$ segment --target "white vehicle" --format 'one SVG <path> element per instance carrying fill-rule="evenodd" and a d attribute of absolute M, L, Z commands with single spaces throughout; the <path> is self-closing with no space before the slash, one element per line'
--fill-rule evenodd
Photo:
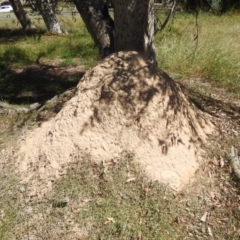
<path fill-rule="evenodd" d="M 2 5 L 4 6 L 0 6 L 0 13 L 12 12 L 13 10 L 12 6 L 8 5 Z"/>

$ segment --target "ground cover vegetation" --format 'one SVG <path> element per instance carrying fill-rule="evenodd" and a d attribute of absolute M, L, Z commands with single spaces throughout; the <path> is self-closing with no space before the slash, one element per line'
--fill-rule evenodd
<path fill-rule="evenodd" d="M 174 194 L 165 186 L 161 186 L 148 180 L 144 174 L 139 174 L 138 166 L 132 162 L 133 155 L 127 152 L 122 154 L 122 161 L 116 159 L 108 166 L 89 163 L 87 156 L 82 160 L 71 165 L 61 179 L 55 182 L 53 190 L 40 202 L 34 198 L 34 190 L 27 185 L 22 186 L 14 169 L 12 154 L 15 150 L 16 139 L 20 141 L 23 132 L 53 116 L 71 96 L 80 77 L 78 71 L 64 79 L 51 75 L 53 84 L 40 77 L 31 82 L 31 77 L 39 75 L 39 68 L 44 67 L 50 68 L 73 67 L 80 64 L 87 69 L 99 61 L 98 52 L 80 18 L 77 15 L 74 22 L 63 17 L 64 26 L 69 32 L 68 36 L 50 35 L 40 28 L 37 32 L 23 33 L 15 23 L 5 22 L 1 28 L 0 63 L 0 101 L 4 103 L 12 102 L 10 110 L 0 115 L 0 149 L 1 153 L 0 198 L 0 239 L 31 239 L 30 233 L 41 226 L 41 235 L 39 239 L 195 239 L 238 239 L 240 235 L 240 226 L 239 222 L 240 212 L 239 184 L 231 169 L 229 153 L 232 145 L 240 151 L 239 131 L 240 127 L 239 117 L 240 113 L 239 93 L 240 87 L 240 70 L 238 53 L 240 49 L 239 38 L 239 16 L 234 14 L 219 16 L 208 14 L 199 14 L 197 22 L 194 15 L 182 12 L 174 15 L 173 19 L 165 30 L 155 35 L 158 65 L 178 81 L 190 99 L 200 108 L 215 116 L 221 128 L 219 139 L 212 139 L 205 148 L 206 160 L 196 176 L 198 180 L 180 193 Z M 41 99 L 45 104 L 37 110 L 25 112 L 13 111 L 18 108 L 17 101 L 19 94 L 28 98 L 22 98 L 21 105 L 25 106 Z M 23 75 L 20 79 L 21 72 L 31 68 L 35 75 Z M 46 101 L 59 94 L 58 100 Z M 58 84 L 62 81 L 72 84 Z M 41 92 L 37 91 L 41 85 L 43 88 Z M 25 208 L 30 201 L 31 208 Z M 50 78 L 42 73 L 43 77 Z M 73 232 L 73 227 L 78 230 Z M 82 210 L 78 210 L 80 205 Z"/>

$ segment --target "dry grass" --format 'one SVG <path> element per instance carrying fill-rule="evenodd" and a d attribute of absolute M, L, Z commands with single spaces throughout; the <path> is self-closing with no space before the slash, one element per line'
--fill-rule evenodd
<path fill-rule="evenodd" d="M 191 77 L 209 81 L 216 86 L 224 88 L 231 93 L 239 94 L 240 86 L 240 73 L 239 56 L 238 52 L 240 51 L 239 36 L 238 32 L 240 19 L 239 15 L 231 15 L 217 16 L 205 14 L 200 14 L 196 23 L 196 19 L 194 15 L 179 14 L 175 16 L 174 20 L 163 33 L 157 34 L 156 39 L 157 44 L 158 60 L 160 67 L 173 76 L 179 78 L 187 78 Z"/>

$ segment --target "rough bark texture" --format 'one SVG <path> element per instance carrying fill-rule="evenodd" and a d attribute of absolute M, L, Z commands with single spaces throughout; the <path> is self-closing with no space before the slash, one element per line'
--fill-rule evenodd
<path fill-rule="evenodd" d="M 38 0 L 37 3 L 38 10 L 39 10 L 42 16 L 46 26 L 48 30 L 49 31 L 53 33 L 61 34 L 62 33 L 67 33 L 61 26 L 51 6 L 51 5 L 48 0 Z"/>
<path fill-rule="evenodd" d="M 74 0 L 74 3 L 83 20 L 85 23 L 87 28 L 99 50 L 101 57 L 103 58 L 114 52 L 114 23 L 111 17 L 110 17 L 106 3 L 102 0 Z"/>
<path fill-rule="evenodd" d="M 24 30 L 29 29 L 35 29 L 35 28 L 34 24 L 33 24 L 28 16 L 25 12 L 23 8 L 22 4 L 20 0 L 9 0 L 13 8 L 14 11 L 14 15 L 15 14 L 17 18 Z"/>
<path fill-rule="evenodd" d="M 153 42 L 154 38 L 154 0 L 114 0 L 114 11 L 115 33 L 115 51 L 136 51 L 142 54 L 144 58 L 153 63 L 156 63 L 155 50 Z"/>

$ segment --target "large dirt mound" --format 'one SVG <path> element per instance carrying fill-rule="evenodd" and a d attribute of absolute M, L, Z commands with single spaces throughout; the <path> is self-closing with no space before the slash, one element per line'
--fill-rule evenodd
<path fill-rule="evenodd" d="M 45 181 L 45 186 L 51 187 L 51 178 L 61 176 L 62 165 L 71 162 L 88 153 L 94 161 L 107 161 L 120 156 L 123 151 L 129 151 L 134 153 L 135 159 L 149 176 L 154 180 L 169 184 L 173 189 L 180 190 L 194 174 L 199 165 L 199 147 L 202 141 L 206 141 L 206 134 L 211 133 L 213 128 L 206 116 L 198 112 L 187 100 L 180 89 L 166 73 L 147 63 L 135 52 L 120 53 L 112 55 L 101 62 L 94 68 L 86 73 L 78 86 L 75 96 L 67 103 L 56 117 L 43 125 L 27 136 L 21 147 L 22 157 L 19 163 L 20 171 L 24 173 L 27 180 L 37 175 L 39 179 Z"/>

